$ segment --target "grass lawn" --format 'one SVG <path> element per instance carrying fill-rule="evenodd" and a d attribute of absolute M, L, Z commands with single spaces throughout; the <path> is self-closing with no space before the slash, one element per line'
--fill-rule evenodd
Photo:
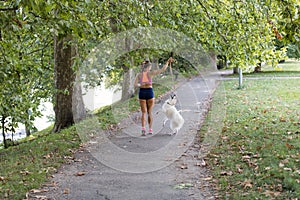
<path fill-rule="evenodd" d="M 49 134 L 50 128 L 40 132 L 35 136 L 27 138 L 24 142 L 16 146 L 11 147 L 7 149 L 0 149 L 0 199 L 25 199 L 25 193 L 34 188 L 38 188 L 47 181 L 50 176 L 55 172 L 57 168 L 69 158 L 71 158 L 75 150 L 79 148 L 80 141 L 78 136 L 74 127 L 72 127 L 55 134 Z"/>
<path fill-rule="evenodd" d="M 258 77 L 256 76 L 265 77 L 300 77 L 300 60 L 295 60 L 289 59 L 282 63 L 279 63 L 276 69 L 269 65 L 263 65 L 262 68 L 262 73 L 251 73 L 253 72 L 247 73 L 243 73 L 243 76 L 246 77 Z M 233 74 L 228 77 L 238 77 L 238 74 Z"/>
<path fill-rule="evenodd" d="M 249 79 L 244 81 L 244 88 L 240 90 L 236 89 L 238 86 L 237 80 L 223 81 L 224 86 L 226 93 L 226 99 L 214 103 L 222 103 L 226 110 L 226 114 L 224 124 L 217 143 L 209 154 L 207 159 L 215 180 L 220 199 L 296 199 L 300 197 L 300 84 L 300 79 L 269 79 L 253 80 Z M 199 132 L 202 136 L 207 130 L 207 126 Z M 215 99 L 218 99 L 219 92 L 215 92 Z M 254 74 L 257 76 L 265 76 L 265 74 Z M 299 70 L 299 66 L 294 68 Z"/>

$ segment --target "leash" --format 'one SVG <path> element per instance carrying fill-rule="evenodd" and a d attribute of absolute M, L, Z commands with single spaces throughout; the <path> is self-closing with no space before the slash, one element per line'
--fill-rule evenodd
<path fill-rule="evenodd" d="M 172 62 L 170 62 L 170 71 L 172 82 L 173 84 L 171 85 L 173 85 L 171 89 L 171 92 L 174 93 L 176 92 L 174 92 L 175 90 L 175 83 L 173 71 L 172 66 Z M 172 51 L 170 57 L 172 57 L 173 60 L 173 53 Z"/>

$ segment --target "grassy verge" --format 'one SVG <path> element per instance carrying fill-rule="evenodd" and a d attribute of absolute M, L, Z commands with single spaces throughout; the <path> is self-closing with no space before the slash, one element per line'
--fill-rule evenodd
<path fill-rule="evenodd" d="M 60 165 L 73 155 L 74 150 L 79 147 L 80 142 L 74 127 L 73 127 L 56 134 L 48 134 L 50 130 L 43 131 L 45 135 L 41 135 L 40 132 L 38 137 L 30 137 L 26 142 L 25 140 L 17 146 L 15 146 L 5 149 L 0 150 L 0 169 L 1 167 L 0 176 L 0 199 L 24 199 L 26 192 L 34 188 L 39 188 Z"/>
<path fill-rule="evenodd" d="M 218 143 L 208 155 L 208 161 L 212 171 L 215 180 L 217 180 L 217 187 L 220 199 L 295 199 L 300 197 L 300 99 L 299 79 L 267 80 L 246 80 L 244 83 L 245 87 L 241 90 L 237 90 L 237 81 L 223 81 L 226 92 L 226 97 L 223 101 L 226 111 L 225 121 L 219 137 Z M 205 127 L 201 132 L 202 136 L 206 132 Z"/>

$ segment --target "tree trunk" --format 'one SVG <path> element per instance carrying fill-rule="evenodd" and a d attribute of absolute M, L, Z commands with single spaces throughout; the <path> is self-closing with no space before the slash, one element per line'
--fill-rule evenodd
<path fill-rule="evenodd" d="M 4 148 L 8 148 L 8 147 L 5 135 L 5 118 L 7 117 L 2 116 L 1 118 L 2 132 L 3 140 Z"/>
<path fill-rule="evenodd" d="M 239 68 L 238 67 L 234 67 L 233 69 L 233 73 L 236 74 L 240 73 L 239 72 Z"/>
<path fill-rule="evenodd" d="M 209 53 L 211 61 L 212 67 L 215 69 L 217 69 L 217 56 L 215 52 L 214 51 L 210 51 Z"/>
<path fill-rule="evenodd" d="M 54 132 L 58 132 L 62 129 L 66 128 L 74 124 L 74 119 L 72 110 L 73 104 L 72 100 L 73 92 L 73 86 L 75 82 L 76 75 L 72 65 L 73 64 L 72 60 L 76 54 L 76 50 L 75 46 L 71 44 L 72 39 L 69 35 L 68 37 L 55 37 L 54 42 L 54 68 L 55 88 L 56 90 L 54 98 L 54 102 L 55 122 L 54 127 L 52 131 Z"/>
<path fill-rule="evenodd" d="M 255 68 L 254 71 L 256 73 L 261 72 L 261 63 L 258 63 Z"/>
<path fill-rule="evenodd" d="M 86 111 L 85 106 L 83 100 L 82 90 L 81 86 L 81 82 L 77 81 L 76 80 L 73 90 L 73 100 L 72 98 L 73 104 L 72 109 L 73 113 L 73 117 L 75 122 L 78 122 L 86 118 Z"/>
<path fill-rule="evenodd" d="M 125 71 L 123 77 L 122 92 L 122 96 L 121 100 L 126 100 L 130 98 L 131 98 L 134 93 L 134 78 L 135 78 L 133 69 L 129 68 L 126 72 Z"/>
<path fill-rule="evenodd" d="M 134 82 L 135 76 L 134 72 L 132 68 L 124 65 L 123 68 L 124 73 L 123 76 L 122 93 L 121 101 L 122 100 L 126 100 L 132 97 L 134 93 Z M 126 38 L 124 42 L 125 42 L 125 47 L 128 52 L 133 48 L 133 43 L 131 39 L 130 38 Z M 130 65 L 133 66 L 134 64 L 133 58 L 130 58 Z"/>

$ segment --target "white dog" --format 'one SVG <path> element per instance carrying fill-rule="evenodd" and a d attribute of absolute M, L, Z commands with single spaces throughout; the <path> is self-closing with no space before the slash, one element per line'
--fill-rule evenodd
<path fill-rule="evenodd" d="M 169 119 L 170 121 L 170 127 L 172 131 L 170 134 L 171 135 L 178 133 L 178 132 L 182 127 L 184 123 L 184 119 L 183 118 L 180 114 L 180 112 L 176 109 L 175 105 L 177 101 L 177 98 L 175 94 L 173 95 L 171 95 L 169 99 L 166 100 L 162 107 L 162 110 L 166 117 L 166 118 L 164 121 L 163 126 L 165 126 L 165 124 Z"/>

